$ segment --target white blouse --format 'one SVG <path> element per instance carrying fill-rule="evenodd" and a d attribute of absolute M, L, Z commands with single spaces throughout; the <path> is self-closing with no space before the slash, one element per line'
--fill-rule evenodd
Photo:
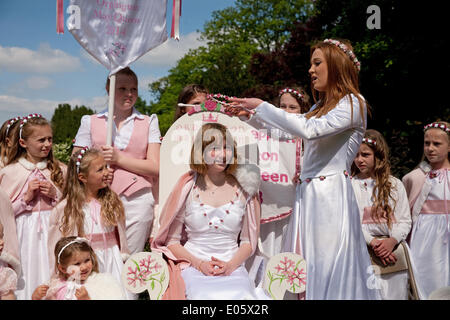
<path fill-rule="evenodd" d="M 362 228 L 367 245 L 371 242 L 375 236 L 387 236 L 395 238 L 399 242 L 406 239 L 411 229 L 412 222 L 408 200 L 405 188 L 400 180 L 390 175 L 390 180 L 392 184 L 391 194 L 396 202 L 394 208 L 394 203 L 390 197 L 389 199 L 389 203 L 394 210 L 394 219 L 391 230 L 389 229 L 387 223 L 383 222 L 375 223 L 363 223 Z M 364 179 L 360 179 L 355 176 L 352 179 L 352 183 L 360 212 L 361 221 L 363 222 L 364 212 L 364 208 L 371 208 L 373 205 L 373 200 L 372 196 L 375 185 L 375 181 L 370 178 Z"/>
<path fill-rule="evenodd" d="M 132 113 L 125 121 L 120 131 L 118 131 L 114 121 L 113 124 L 112 140 L 114 141 L 114 146 L 120 150 L 124 150 L 127 146 L 131 138 L 134 126 L 134 118 L 144 119 L 144 115 L 143 115 L 133 107 Z M 92 147 L 91 134 L 91 115 L 84 115 L 81 120 L 81 124 L 76 136 L 74 146 L 81 147 Z M 148 143 L 161 143 L 160 139 L 161 135 L 159 128 L 159 122 L 155 113 L 150 116 L 149 122 Z M 108 110 L 106 109 L 96 115 L 99 117 L 103 117 L 108 118 Z M 105 121 L 105 131 L 107 124 Z"/>

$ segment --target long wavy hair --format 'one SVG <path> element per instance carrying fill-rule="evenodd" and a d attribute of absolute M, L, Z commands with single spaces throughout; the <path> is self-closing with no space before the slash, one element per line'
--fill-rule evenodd
<path fill-rule="evenodd" d="M 386 220 L 389 228 L 392 228 L 395 207 L 396 205 L 396 200 L 392 195 L 394 187 L 390 178 L 391 174 L 391 168 L 389 158 L 389 148 L 386 141 L 381 133 L 373 129 L 366 130 L 364 138 L 376 141 L 376 145 L 364 142 L 374 153 L 374 167 L 373 171 L 375 178 L 375 186 L 373 190 L 372 197 L 374 201 L 371 213 L 372 218 L 376 221 L 380 221 L 382 217 Z M 352 175 L 356 175 L 360 172 L 354 163 L 352 165 Z M 392 200 L 393 208 L 388 200 Z"/>
<path fill-rule="evenodd" d="M 360 95 L 359 84 L 359 75 L 358 70 L 354 64 L 344 52 L 333 44 L 327 43 L 322 41 L 312 45 L 310 52 L 311 56 L 316 49 L 321 49 L 325 57 L 327 63 L 328 71 L 327 89 L 323 92 L 316 91 L 311 81 L 312 95 L 317 107 L 306 115 L 308 119 L 314 116 L 318 118 L 326 114 L 331 110 L 335 108 L 338 102 L 344 97 L 349 95 L 351 106 L 353 112 L 353 101 L 350 94 L 355 95 L 359 101 L 360 115 L 364 114 L 365 107 L 369 116 L 370 110 L 369 106 Z M 346 45 L 349 49 L 354 51 L 349 41 L 344 39 L 337 39 Z"/>
<path fill-rule="evenodd" d="M 0 129 L 0 158 L 3 162 L 3 165 L 6 166 L 10 162 L 11 154 L 11 150 L 14 149 L 17 153 L 18 145 L 19 135 L 18 131 L 20 119 L 17 120 L 10 124 L 9 130 L 7 127 L 9 122 L 14 119 L 6 120 Z"/>
<path fill-rule="evenodd" d="M 53 152 L 53 148 L 51 148 L 47 157 L 47 169 L 49 169 L 51 173 L 50 178 L 58 188 L 62 190 L 64 186 L 64 175 L 61 169 L 59 160 L 55 159 Z M 38 126 L 47 126 L 51 129 L 50 123 L 46 119 L 42 117 L 35 117 L 27 120 L 27 122 L 23 124 L 22 129 L 22 139 L 26 141 L 32 134 L 34 129 Z M 9 155 L 7 155 L 7 161 L 6 165 L 16 162 L 27 153 L 27 150 L 19 144 L 19 138 L 16 143 L 12 146 L 9 151 Z M 17 135 L 16 139 L 18 137 L 20 124 L 12 134 Z"/>
<path fill-rule="evenodd" d="M 76 229 L 79 236 L 85 236 L 84 225 L 84 218 L 83 207 L 86 203 L 86 196 L 87 192 L 84 184 L 79 178 L 79 174 L 83 174 L 87 177 L 91 162 L 102 155 L 100 151 L 96 149 L 90 149 L 85 152 L 80 162 L 79 169 L 77 173 L 77 158 L 82 150 L 77 151 L 71 156 L 68 167 L 67 176 L 67 181 L 64 187 L 63 193 L 63 197 L 67 202 L 65 207 L 63 216 L 60 222 L 60 229 L 63 235 L 68 235 Z M 101 205 L 101 220 L 103 225 L 108 226 L 117 226 L 117 223 L 125 219 L 124 209 L 123 204 L 118 195 L 108 187 L 98 190 L 97 199 Z"/>

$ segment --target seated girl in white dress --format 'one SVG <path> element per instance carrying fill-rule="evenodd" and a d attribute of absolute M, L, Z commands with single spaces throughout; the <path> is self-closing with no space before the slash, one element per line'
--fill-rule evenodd
<path fill-rule="evenodd" d="M 255 288 L 244 265 L 245 261 L 255 252 L 259 232 L 260 206 L 258 198 L 259 175 L 253 175 L 246 172 L 246 167 L 237 164 L 236 144 L 224 125 L 217 123 L 206 123 L 199 131 L 192 147 L 190 166 L 193 171 L 188 172 L 181 177 L 169 196 L 161 212 L 161 226 L 152 245 L 152 251 L 163 252 L 168 259 L 172 277 L 164 299 L 176 299 L 209 300 L 267 299 L 261 288 Z"/>

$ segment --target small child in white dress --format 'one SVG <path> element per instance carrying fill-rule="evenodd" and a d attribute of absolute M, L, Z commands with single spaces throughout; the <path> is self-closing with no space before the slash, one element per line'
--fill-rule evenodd
<path fill-rule="evenodd" d="M 52 212 L 50 217 L 49 248 L 53 248 L 61 236 L 78 236 L 87 238 L 97 257 L 100 272 L 111 273 L 120 283 L 123 264 L 129 255 L 125 230 L 125 222 L 124 209 L 120 198 L 107 186 L 108 174 L 105 161 L 100 150 L 84 148 L 74 154 L 71 158 L 68 166 L 67 183 L 64 190 L 63 199 Z M 50 267 L 56 262 L 51 258 Z M 124 288 L 124 295 L 128 294 Z"/>
<path fill-rule="evenodd" d="M 32 298 L 34 300 L 120 300 L 125 299 L 122 288 L 118 281 L 109 273 L 99 273 L 99 267 L 96 255 L 90 246 L 87 239 L 78 237 L 66 237 L 60 239 L 56 244 L 54 252 L 56 263 L 55 267 L 57 275 L 51 279 L 48 285 L 44 284 L 37 287 L 34 292 Z"/>

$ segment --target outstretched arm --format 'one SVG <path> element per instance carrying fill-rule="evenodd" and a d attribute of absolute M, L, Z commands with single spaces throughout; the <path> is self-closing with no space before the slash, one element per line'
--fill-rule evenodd
<path fill-rule="evenodd" d="M 353 108 L 352 107 L 348 95 L 339 101 L 335 108 L 331 110 L 325 115 L 319 118 L 313 117 L 309 119 L 302 114 L 294 114 L 288 113 L 266 102 L 261 102 L 262 100 L 253 98 L 245 99 L 233 99 L 234 102 L 248 109 L 253 109 L 254 113 L 252 117 L 256 117 L 270 126 L 278 128 L 295 136 L 310 140 L 337 134 L 348 129 L 360 124 L 365 119 L 365 115 L 361 115 L 359 109 L 359 102 L 356 97 L 352 96 Z M 237 110 L 233 115 L 242 116 L 245 112 Z M 256 105 L 259 101 L 260 105 Z M 353 109 L 353 117 L 352 116 L 352 109 Z"/>

